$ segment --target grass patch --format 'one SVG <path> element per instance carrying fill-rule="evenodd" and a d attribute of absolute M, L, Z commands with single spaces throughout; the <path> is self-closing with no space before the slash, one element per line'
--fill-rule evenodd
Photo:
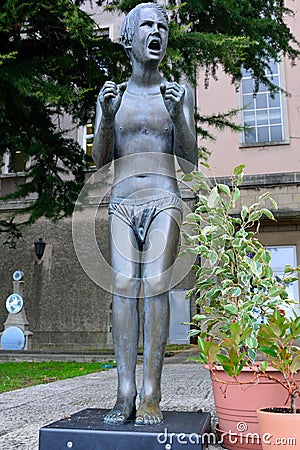
<path fill-rule="evenodd" d="M 181 351 L 186 350 L 193 347 L 192 345 L 188 344 L 168 344 L 167 347 L 166 351 Z"/>
<path fill-rule="evenodd" d="M 39 384 L 43 384 L 84 375 L 91 373 L 109 369 L 116 366 L 115 361 L 82 363 L 78 362 L 57 362 L 52 361 L 48 362 L 6 362 L 0 363 L 0 393 L 21 388 L 32 386 Z"/>

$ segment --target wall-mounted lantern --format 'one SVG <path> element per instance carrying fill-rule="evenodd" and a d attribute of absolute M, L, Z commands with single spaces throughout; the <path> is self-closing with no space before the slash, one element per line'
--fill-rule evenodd
<path fill-rule="evenodd" d="M 46 244 L 43 240 L 44 239 L 40 238 L 38 240 L 34 242 L 35 247 L 35 251 L 36 255 L 39 260 L 43 257 L 44 251 Z"/>

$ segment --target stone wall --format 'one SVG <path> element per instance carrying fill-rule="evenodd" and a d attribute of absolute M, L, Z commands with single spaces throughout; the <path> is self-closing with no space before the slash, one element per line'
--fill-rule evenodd
<path fill-rule="evenodd" d="M 83 270 L 77 259 L 74 249 L 72 240 L 71 219 L 53 224 L 45 220 L 41 220 L 25 232 L 17 245 L 16 249 L 10 249 L 1 243 L 0 280 L 0 292 L 1 296 L 0 313 L 0 324 L 2 325 L 6 318 L 5 300 L 12 291 L 12 275 L 15 270 L 21 270 L 24 274 L 24 303 L 30 331 L 33 331 L 32 344 L 32 350 L 60 350 L 67 351 L 94 350 L 105 347 L 110 343 L 108 333 L 111 296 L 94 283 Z M 35 256 L 34 241 L 41 236 L 47 244 L 43 258 L 40 262 Z M 99 237 L 104 247 L 107 251 L 107 220 L 100 220 L 101 233 Z"/>

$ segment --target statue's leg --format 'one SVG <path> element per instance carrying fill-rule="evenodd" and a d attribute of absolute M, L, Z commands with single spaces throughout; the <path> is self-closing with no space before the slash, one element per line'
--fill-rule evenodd
<path fill-rule="evenodd" d="M 181 217 L 181 213 L 173 208 L 162 212 L 155 217 L 149 228 L 144 250 L 145 254 L 142 277 L 144 284 L 144 353 L 143 384 L 140 396 L 140 405 L 136 415 L 136 424 L 151 424 L 160 423 L 163 418 L 159 405 L 161 398 L 161 377 L 164 357 L 169 331 L 169 299 L 168 292 L 173 265 L 177 254 Z"/>
<path fill-rule="evenodd" d="M 138 345 L 138 298 L 140 287 L 140 264 L 139 260 L 140 256 L 132 229 L 118 217 L 112 215 L 110 218 L 111 264 L 114 272 L 113 277 L 113 290 L 112 325 L 114 346 L 117 364 L 118 384 L 117 400 L 115 406 L 107 415 L 104 420 L 108 423 L 115 424 L 121 424 L 126 422 L 135 415 L 136 388 L 135 375 L 136 364 Z"/>

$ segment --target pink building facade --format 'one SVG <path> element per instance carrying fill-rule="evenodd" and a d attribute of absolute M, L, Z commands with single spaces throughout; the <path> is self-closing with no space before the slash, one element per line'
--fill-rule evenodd
<path fill-rule="evenodd" d="M 233 172 L 234 167 L 245 163 L 245 182 L 242 191 L 242 204 L 252 204 L 262 192 L 270 191 L 278 206 L 278 210 L 274 211 L 277 221 L 273 223 L 269 221 L 264 222 L 260 234 L 260 239 L 263 244 L 269 247 L 272 255 L 272 265 L 279 276 L 285 264 L 296 265 L 300 263 L 300 61 L 292 67 L 290 62 L 284 59 L 278 64 L 272 64 L 268 76 L 286 92 L 272 96 L 264 85 L 260 85 L 257 94 L 253 95 L 253 81 L 250 73 L 244 72 L 242 82 L 238 87 L 232 84 L 230 78 L 221 71 L 217 72 L 217 80 L 210 79 L 209 86 L 206 90 L 200 73 L 197 91 L 197 102 L 199 114 L 210 115 L 240 108 L 235 121 L 241 125 L 247 125 L 247 131 L 238 133 L 229 130 L 221 131 L 213 130 L 217 141 L 211 142 L 201 141 L 211 152 L 208 162 L 211 169 L 208 175 L 227 179 Z M 296 0 L 287 4 L 295 13 L 294 17 L 287 20 L 292 31 L 298 40 L 300 39 L 300 1 Z M 299 306 L 299 289 L 296 283 L 290 291 Z"/>
<path fill-rule="evenodd" d="M 283 173 L 292 173 L 300 170 L 300 126 L 300 64 L 298 60 L 292 68 L 290 61 L 284 60 L 279 65 L 279 81 L 280 87 L 286 90 L 288 95 L 281 94 L 281 119 L 283 130 L 283 134 L 280 140 L 275 139 L 279 136 L 275 134 L 274 139 L 264 141 L 256 143 L 246 143 L 243 133 L 233 133 L 229 131 L 216 132 L 217 141 L 206 143 L 212 153 L 209 162 L 213 175 L 218 176 L 228 176 L 236 165 L 246 164 L 246 174 L 253 175 Z M 217 81 L 211 78 L 208 89 L 204 89 L 200 73 L 197 94 L 197 103 L 199 111 L 205 115 L 222 112 L 243 107 L 243 91 L 242 87 L 237 91 L 236 86 L 232 84 L 230 78 L 220 71 L 217 75 Z M 292 2 L 288 2 L 295 13 L 294 19 L 287 19 L 291 29 L 296 38 L 300 41 L 300 1 L 296 0 Z M 256 114 L 269 107 L 268 103 L 264 103 L 264 90 L 260 89 L 256 97 L 257 108 Z M 243 112 L 241 111 L 237 118 L 238 123 L 243 125 Z M 278 104 L 270 106 L 270 110 L 278 112 Z M 249 106 L 250 100 L 245 99 L 244 106 Z M 265 126 L 263 114 L 261 120 L 261 127 Z M 274 79 L 275 85 L 277 82 L 277 72 L 275 72 Z M 250 92 L 248 88 L 244 97 Z M 276 124 L 276 117 L 273 118 Z M 253 125 L 250 119 L 249 124 Z M 258 126 L 260 126 L 258 117 Z"/>

